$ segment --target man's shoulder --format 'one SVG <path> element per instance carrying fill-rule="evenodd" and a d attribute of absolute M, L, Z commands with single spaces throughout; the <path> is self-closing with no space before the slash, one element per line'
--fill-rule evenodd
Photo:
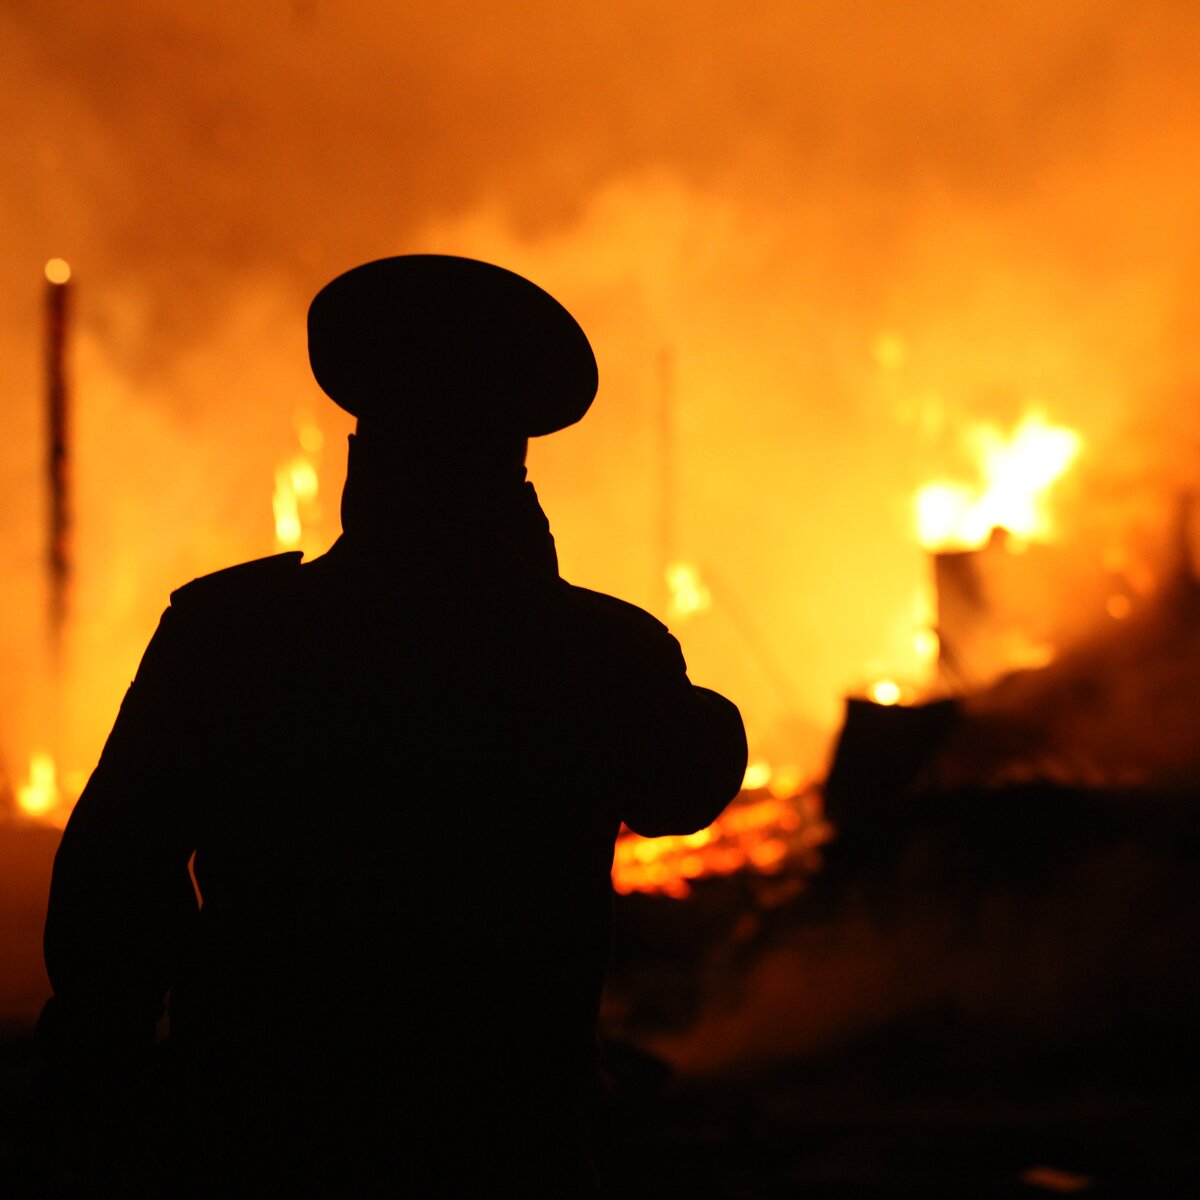
<path fill-rule="evenodd" d="M 599 687 L 613 686 L 624 700 L 633 705 L 634 697 L 652 695 L 661 698 L 661 688 L 676 689 L 686 682 L 686 664 L 680 644 L 665 625 L 650 613 L 636 605 L 610 595 L 567 584 L 568 601 L 575 615 L 574 627 L 589 658 L 587 665 Z"/>
<path fill-rule="evenodd" d="M 581 615 L 598 623 L 621 629 L 670 636 L 669 631 L 665 625 L 650 613 L 636 605 L 613 596 L 564 582 L 565 590 L 570 603 Z"/>
<path fill-rule="evenodd" d="M 673 672 L 686 670 L 681 648 L 667 626 L 647 611 L 633 604 L 610 595 L 567 584 L 566 589 L 569 602 L 578 619 L 577 628 L 582 627 L 585 640 L 604 656 L 613 656 L 615 661 L 627 662 L 632 659 L 645 663 L 657 663 Z"/>
<path fill-rule="evenodd" d="M 171 605 L 176 608 L 207 604 L 237 603 L 259 596 L 270 596 L 296 578 L 296 572 L 303 557 L 302 551 L 294 551 L 274 555 L 231 566 L 194 579 L 171 593 Z"/>

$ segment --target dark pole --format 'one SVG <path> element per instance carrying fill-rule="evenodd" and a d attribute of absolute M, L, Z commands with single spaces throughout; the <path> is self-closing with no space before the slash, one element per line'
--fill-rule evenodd
<path fill-rule="evenodd" d="M 67 334 L 70 306 L 70 267 L 61 259 L 52 259 L 46 265 L 45 325 L 46 329 L 45 354 L 47 430 L 47 476 L 49 498 L 47 560 L 49 588 L 49 642 L 53 666 L 56 671 L 60 668 L 64 633 L 68 610 L 71 569 L 70 447 L 69 394 L 66 369 Z"/>

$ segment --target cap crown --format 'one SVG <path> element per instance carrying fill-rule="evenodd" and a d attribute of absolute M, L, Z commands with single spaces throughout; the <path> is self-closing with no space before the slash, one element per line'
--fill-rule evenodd
<path fill-rule="evenodd" d="M 406 255 L 368 262 L 337 277 L 318 292 L 308 311 L 309 360 L 318 384 L 340 407 L 373 423 L 447 431 L 466 430 L 537 437 L 578 422 L 590 406 L 598 385 L 597 363 L 583 330 L 562 305 L 542 289 L 511 271 L 477 260 L 445 255 Z"/>

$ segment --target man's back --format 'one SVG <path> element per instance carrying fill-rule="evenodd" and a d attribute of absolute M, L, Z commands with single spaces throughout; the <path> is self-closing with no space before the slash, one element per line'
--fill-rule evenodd
<path fill-rule="evenodd" d="M 525 1140 L 581 1109 L 594 1068 L 596 1015 L 610 935 L 610 854 L 621 819 L 667 821 L 678 831 L 705 825 L 726 801 L 741 724 L 719 710 L 714 724 L 736 743 L 727 778 L 688 788 L 688 762 L 703 764 L 702 722 L 671 723 L 694 699 L 675 640 L 651 617 L 618 601 L 568 586 L 551 572 L 514 574 L 462 553 L 401 570 L 343 546 L 303 567 L 290 556 L 238 568 L 180 589 L 150 649 L 60 857 L 47 948 L 55 974 L 55 914 L 73 911 L 71 879 L 79 880 L 98 950 L 115 929 L 148 924 L 133 964 L 108 951 L 102 972 L 171 987 L 172 1055 L 216 1163 L 289 1162 L 346 1172 L 346 1127 L 444 1171 L 449 1144 L 517 1123 Z M 113 849 L 105 871 L 137 878 L 174 846 L 179 886 L 187 846 L 204 907 L 198 917 L 179 904 L 174 931 L 146 903 L 98 905 L 92 871 L 69 865 L 74 847 L 90 858 L 89 812 L 119 812 L 140 837 Z"/>
<path fill-rule="evenodd" d="M 611 716 L 621 707 L 615 683 L 599 674 L 605 621 L 565 585 L 505 590 L 465 574 L 452 587 L 410 588 L 380 582 L 364 594 L 357 573 L 340 569 L 335 556 L 295 570 L 279 597 L 225 605 L 198 595 L 175 602 L 206 609 L 183 636 L 206 676 L 194 700 L 215 717 L 198 752 L 195 876 L 204 899 L 195 986 L 205 995 L 196 1020 L 246 1035 L 251 1046 L 296 1064 L 317 1020 L 321 1039 L 344 1044 L 335 1068 L 374 1071 L 384 1057 L 405 1063 L 404 1088 L 480 1092 L 497 1086 L 555 1104 L 576 1100 L 585 1075 L 607 945 L 611 848 L 621 818 L 611 782 L 622 764 Z"/>

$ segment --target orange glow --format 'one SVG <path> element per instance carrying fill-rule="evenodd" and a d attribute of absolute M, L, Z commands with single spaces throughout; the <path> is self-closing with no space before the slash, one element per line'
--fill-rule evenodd
<path fill-rule="evenodd" d="M 1004 529 L 1020 538 L 1047 538 L 1054 530 L 1043 503 L 1048 489 L 1066 472 L 1081 451 L 1082 439 L 1075 431 L 1050 424 L 1037 412 L 1028 413 L 1008 438 L 992 423 L 972 427 L 969 437 L 982 481 L 978 486 L 940 480 L 920 488 L 914 502 L 919 543 L 928 550 L 981 548 L 995 528 Z"/>
<path fill-rule="evenodd" d="M 881 333 L 875 341 L 872 347 L 872 355 L 879 366 L 887 370 L 895 370 L 903 366 L 908 356 L 907 345 L 901 337 L 893 333 Z"/>
<path fill-rule="evenodd" d="M 800 768 L 793 765 L 786 765 L 773 769 L 770 777 L 765 785 L 776 799 L 784 799 L 789 798 L 801 790 L 804 779 L 804 775 Z"/>
<path fill-rule="evenodd" d="M 759 869 L 768 872 L 773 872 L 779 869 L 787 853 L 787 844 L 779 839 L 770 838 L 757 843 L 750 848 L 748 855 L 751 862 Z"/>
<path fill-rule="evenodd" d="M 1128 596 L 1121 594 L 1113 594 L 1107 601 L 1106 608 L 1109 615 L 1115 620 L 1123 620 L 1128 617 L 1132 609 L 1132 603 Z"/>
<path fill-rule="evenodd" d="M 324 434 L 319 425 L 310 420 L 300 424 L 297 433 L 298 441 L 307 454 L 319 454 L 324 447 L 325 441 Z"/>

